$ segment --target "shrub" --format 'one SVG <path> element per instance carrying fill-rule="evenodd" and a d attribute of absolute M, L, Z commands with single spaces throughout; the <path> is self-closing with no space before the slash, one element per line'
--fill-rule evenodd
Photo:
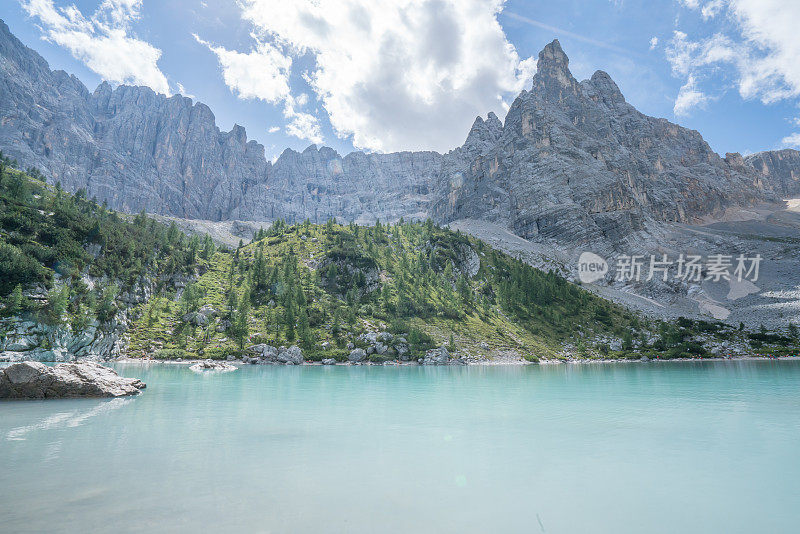
<path fill-rule="evenodd" d="M 219 360 L 226 360 L 229 356 L 240 357 L 242 352 L 229 347 L 207 347 L 202 352 L 202 357 L 206 359 Z"/>
<path fill-rule="evenodd" d="M 153 358 L 166 360 L 185 359 L 190 358 L 190 354 L 186 351 L 182 349 L 162 349 L 156 352 L 153 356 Z"/>

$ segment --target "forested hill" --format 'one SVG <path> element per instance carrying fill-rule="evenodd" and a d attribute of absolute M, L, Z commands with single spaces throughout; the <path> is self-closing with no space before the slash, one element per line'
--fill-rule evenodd
<path fill-rule="evenodd" d="M 563 343 L 582 335 L 591 340 L 604 336 L 620 338 L 639 327 L 637 318 L 621 308 L 601 299 L 551 273 L 543 273 L 472 238 L 426 223 L 377 224 L 373 226 L 341 225 L 331 220 L 325 226 L 306 223 L 289 226 L 279 222 L 257 235 L 253 242 L 230 252 L 218 250 L 196 282 L 185 289 L 177 303 L 171 295 L 158 296 L 145 305 L 133 330 L 131 352 L 143 355 L 170 348 L 169 355 L 226 354 L 256 342 L 277 346 L 297 343 L 311 359 L 343 358 L 373 331 L 385 330 L 408 341 L 409 357 L 421 356 L 425 350 L 441 343 L 473 355 L 511 349 L 530 358 L 556 355 Z M 398 355 L 388 347 L 387 354 L 375 354 L 373 360 L 392 359 Z"/>
<path fill-rule="evenodd" d="M 235 358 L 268 352 L 274 347 L 298 345 L 304 360 L 346 360 L 363 348 L 365 359 L 376 361 L 423 359 L 431 348 L 445 346 L 459 362 L 512 354 L 533 360 L 543 357 L 639 357 L 649 354 L 679 356 L 707 354 L 696 334 L 728 339 L 733 335 L 729 327 L 684 321 L 679 324 L 654 324 L 555 275 L 537 270 L 471 237 L 428 223 L 406 222 L 368 226 L 304 223 L 289 225 L 279 221 L 235 249 L 217 248 L 209 237 L 186 237 L 176 226 L 160 224 L 144 215 L 122 217 L 79 192 L 73 196 L 38 179 L 34 168 L 22 173 L 0 154 L 0 352 L 4 359 L 67 359 L 85 357 Z M 760 342 L 789 342 L 789 338 L 761 332 Z"/>

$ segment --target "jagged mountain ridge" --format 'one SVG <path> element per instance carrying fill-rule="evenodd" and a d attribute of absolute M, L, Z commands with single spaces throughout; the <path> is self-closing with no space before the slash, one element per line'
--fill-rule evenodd
<path fill-rule="evenodd" d="M 457 164 L 444 175 L 432 210 L 438 219 L 475 218 L 503 224 L 524 238 L 550 238 L 573 243 L 589 242 L 599 235 L 613 242 L 644 228 L 648 221 L 689 222 L 701 216 L 722 212 L 727 207 L 774 199 L 772 187 L 748 165 L 736 165 L 734 154 L 722 160 L 697 133 L 664 120 L 648 117 L 629 105 L 610 76 L 599 70 L 588 80 L 578 82 L 569 71 L 567 58 L 556 39 L 539 54 L 538 69 L 530 91 L 523 91 L 511 106 L 501 131 L 478 120 L 469 138 L 483 140 L 455 150 Z M 460 165 L 462 173 L 456 181 L 447 179 Z"/>
<path fill-rule="evenodd" d="M 287 149 L 274 165 L 265 159 L 263 146 L 247 138 L 244 128 L 237 125 L 229 132 L 220 132 L 210 107 L 179 95 L 167 97 L 144 87 L 120 86 L 114 89 L 104 82 L 92 93 L 75 77 L 60 71 L 51 71 L 46 61 L 12 35 L 5 24 L 0 22 L 0 114 L 0 148 L 25 166 L 37 166 L 51 182 L 59 181 L 69 192 L 85 187 L 89 195 L 108 202 L 112 208 L 136 213 L 141 210 L 176 217 L 218 220 L 234 218 L 264 220 L 285 219 L 323 221 L 332 216 L 363 221 L 427 216 L 431 183 L 442 156 L 434 152 L 371 154 L 356 152 L 342 158 L 331 149 L 310 147 L 301 153 Z"/>
<path fill-rule="evenodd" d="M 602 240 L 614 243 L 654 221 L 689 221 L 721 211 L 730 206 L 778 200 L 787 170 L 800 158 L 783 157 L 780 170 L 766 154 L 759 160 L 732 155 L 722 160 L 697 133 L 661 119 L 648 118 L 629 105 L 608 75 L 599 70 L 589 81 L 577 82 L 568 69 L 568 59 L 556 40 L 542 51 L 531 90 L 520 93 L 503 122 L 493 114 L 476 120 L 464 145 L 444 155 L 433 152 L 405 152 L 385 154 L 352 153 L 342 157 L 330 148 L 310 147 L 301 153 L 287 149 L 273 165 L 265 159 L 263 146 L 247 138 L 243 127 L 236 126 L 229 132 L 220 132 L 210 108 L 185 97 L 159 95 L 145 87 L 101 85 L 90 93 L 76 77 L 50 70 L 45 60 L 14 37 L 5 24 L 0 24 L 0 113 L 0 148 L 26 166 L 37 166 L 51 182 L 60 181 L 67 191 L 82 188 L 114 208 L 134 212 L 141 210 L 184 218 L 264 220 L 278 219 L 323 221 L 332 216 L 362 222 L 431 216 L 440 222 L 471 217 L 502 224 L 525 238 L 550 239 L 573 244 Z"/>

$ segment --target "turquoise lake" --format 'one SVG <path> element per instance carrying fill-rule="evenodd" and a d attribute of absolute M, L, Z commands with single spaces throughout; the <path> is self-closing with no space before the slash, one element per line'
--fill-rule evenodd
<path fill-rule="evenodd" d="M 13 401 L 0 403 L 0 532 L 325 532 L 726 533 L 800 533 L 800 361 L 744 361 L 592 365 L 465 367 L 316 367 L 250 366 L 230 373 L 199 375 L 180 365 L 116 364 L 121 375 L 141 377 L 149 386 L 139 397 L 108 400 Z"/>

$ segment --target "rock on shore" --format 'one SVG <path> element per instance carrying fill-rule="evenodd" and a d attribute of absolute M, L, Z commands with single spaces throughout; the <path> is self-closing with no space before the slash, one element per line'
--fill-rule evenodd
<path fill-rule="evenodd" d="M 194 364 L 190 366 L 190 370 L 200 373 L 212 371 L 223 372 L 236 371 L 237 367 L 229 363 L 210 360 L 206 360 Z"/>
<path fill-rule="evenodd" d="M 137 394 L 147 386 L 139 379 L 121 377 L 112 369 L 93 362 L 65 363 L 50 367 L 39 362 L 27 361 L 14 364 L 0 371 L 0 399 L 34 399 L 57 398 L 106 397 L 117 397 Z"/>

